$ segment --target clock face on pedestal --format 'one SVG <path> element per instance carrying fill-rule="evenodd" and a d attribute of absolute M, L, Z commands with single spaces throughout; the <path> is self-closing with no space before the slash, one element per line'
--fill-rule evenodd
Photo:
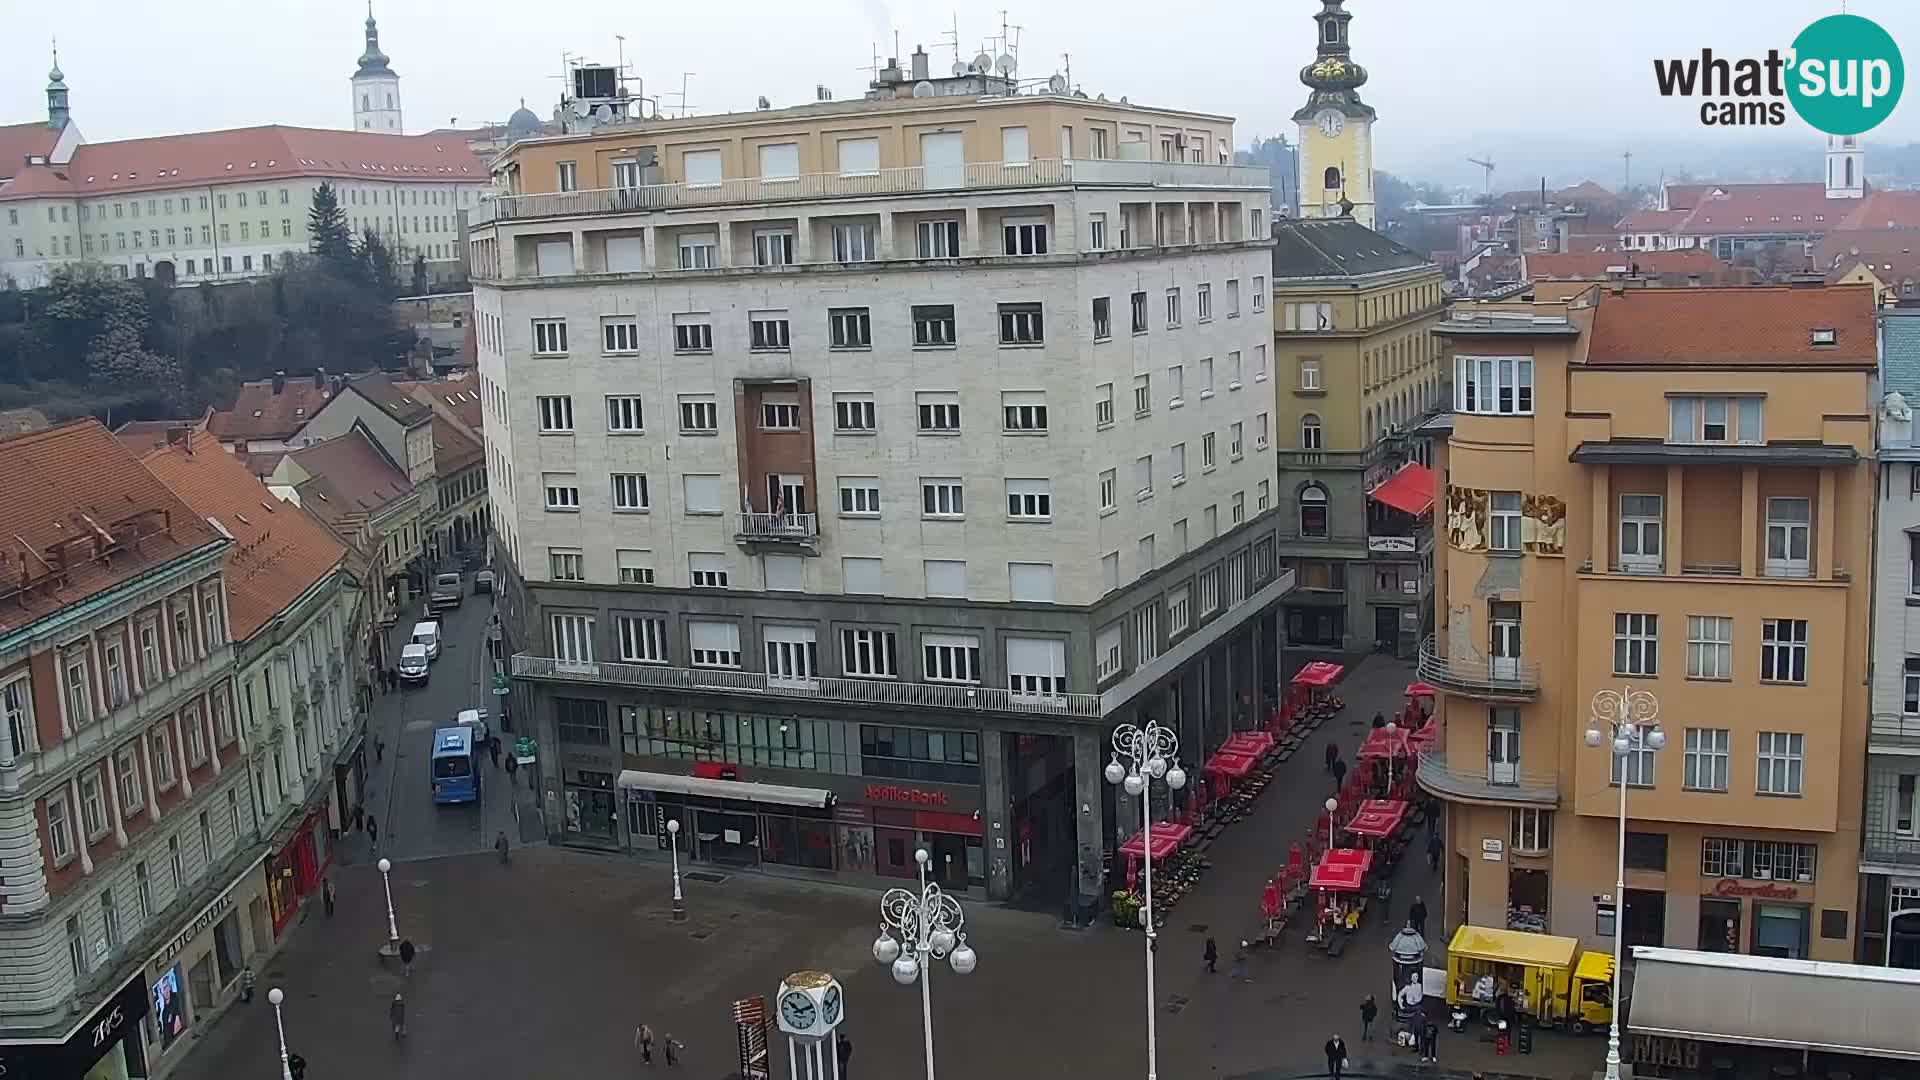
<path fill-rule="evenodd" d="M 1328 137 L 1338 136 L 1344 130 L 1344 117 L 1339 111 L 1328 109 L 1319 113 L 1316 118 L 1317 125 L 1322 134 Z"/>
<path fill-rule="evenodd" d="M 813 998 L 802 992 L 794 991 L 786 994 L 781 998 L 779 1008 L 783 1027 L 790 1031 L 797 1032 L 811 1031 L 819 1017 Z"/>
<path fill-rule="evenodd" d="M 836 984 L 828 987 L 823 995 L 821 1009 L 821 1018 L 823 1023 L 828 1026 L 836 1025 L 840 1021 L 843 1003 L 840 986 Z"/>

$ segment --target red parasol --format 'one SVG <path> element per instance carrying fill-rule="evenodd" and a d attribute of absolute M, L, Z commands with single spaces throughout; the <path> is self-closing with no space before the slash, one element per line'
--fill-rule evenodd
<path fill-rule="evenodd" d="M 1156 859 L 1164 859 L 1172 855 L 1191 833 L 1191 826 L 1169 822 L 1158 822 L 1153 825 L 1151 831 L 1153 846 L 1151 854 Z M 1118 850 L 1123 856 L 1138 858 L 1145 854 L 1144 841 L 1146 829 L 1131 836 Z"/>
<path fill-rule="evenodd" d="M 1326 853 L 1314 870 L 1309 883 L 1312 888 L 1338 892 L 1356 892 L 1360 890 L 1374 854 L 1366 849 L 1334 849 Z"/>
<path fill-rule="evenodd" d="M 1207 771 L 1235 779 L 1246 776 L 1254 767 L 1254 758 L 1223 750 L 1216 753 L 1206 766 Z"/>
<path fill-rule="evenodd" d="M 1356 756 L 1358 760 L 1382 759 L 1405 756 L 1407 752 L 1408 734 L 1406 730 L 1397 726 L 1392 728 L 1383 727 L 1372 729 L 1357 751 Z"/>
<path fill-rule="evenodd" d="M 1435 723 L 1429 723 L 1414 731 L 1408 736 L 1407 741 L 1409 747 L 1416 752 L 1420 752 L 1430 748 L 1437 743 L 1439 732 L 1439 725 Z"/>
<path fill-rule="evenodd" d="M 1338 680 L 1344 671 L 1343 665 L 1325 661 L 1312 661 L 1305 665 L 1297 672 L 1292 681 L 1296 684 L 1315 687 L 1328 687 Z"/>
<path fill-rule="evenodd" d="M 1428 682 L 1418 681 L 1408 685 L 1403 693 L 1409 698 L 1431 698 L 1437 696 L 1439 690 Z"/>
<path fill-rule="evenodd" d="M 1359 836 L 1382 838 L 1390 836 L 1400 827 L 1407 809 L 1407 804 L 1403 800 L 1391 799 L 1387 800 L 1368 800 L 1361 803 L 1355 815 L 1346 827 L 1347 831 Z"/>
<path fill-rule="evenodd" d="M 1242 731 L 1234 734 L 1220 747 L 1220 752 L 1256 757 L 1265 753 L 1274 746 L 1275 740 L 1270 733 L 1263 731 Z"/>

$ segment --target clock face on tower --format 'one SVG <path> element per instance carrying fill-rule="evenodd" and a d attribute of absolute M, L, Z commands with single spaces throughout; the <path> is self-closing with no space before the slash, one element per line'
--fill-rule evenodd
<path fill-rule="evenodd" d="M 1344 128 L 1344 116 L 1337 110 L 1328 109 L 1320 112 L 1316 118 L 1317 125 L 1322 134 L 1330 138 L 1339 135 Z"/>
<path fill-rule="evenodd" d="M 785 1027 L 792 1031 L 809 1031 L 814 1027 L 816 1020 L 816 1007 L 812 999 L 805 993 L 795 991 L 788 993 L 781 998 L 779 1007 Z"/>
<path fill-rule="evenodd" d="M 822 1003 L 822 1022 L 828 1026 L 836 1025 L 840 1019 L 843 1005 L 842 992 L 838 984 L 829 985 L 823 996 Z"/>

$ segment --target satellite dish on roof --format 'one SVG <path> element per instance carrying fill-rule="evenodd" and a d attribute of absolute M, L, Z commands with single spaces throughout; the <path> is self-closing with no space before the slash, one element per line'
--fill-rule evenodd
<path fill-rule="evenodd" d="M 610 105 L 604 103 L 594 107 L 592 111 L 592 115 L 595 120 L 600 123 L 610 123 L 613 118 L 613 111 Z"/>
<path fill-rule="evenodd" d="M 924 98 L 933 96 L 934 90 L 932 83 L 926 80 L 922 80 L 914 84 L 912 91 L 912 96 L 916 98 Z"/>
<path fill-rule="evenodd" d="M 958 77 L 966 75 L 969 70 L 968 65 L 963 62 L 956 60 L 952 66 L 951 71 L 953 76 Z"/>
<path fill-rule="evenodd" d="M 1063 75 L 1059 74 L 1055 74 L 1050 79 L 1048 85 L 1050 91 L 1057 94 L 1066 92 L 1068 85 L 1067 81 Z"/>
<path fill-rule="evenodd" d="M 1015 71 L 1015 59 L 1010 53 L 1002 53 L 995 62 L 997 72 L 1003 76 L 1009 76 Z"/>
<path fill-rule="evenodd" d="M 973 60 L 972 67 L 973 72 L 977 74 L 985 74 L 992 70 L 993 59 L 986 53 L 981 51 Z"/>

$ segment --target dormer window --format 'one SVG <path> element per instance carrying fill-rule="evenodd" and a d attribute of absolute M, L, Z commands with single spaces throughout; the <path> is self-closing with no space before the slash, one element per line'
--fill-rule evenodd
<path fill-rule="evenodd" d="M 1811 330 L 1810 335 L 1811 345 L 1815 347 L 1832 347 L 1836 345 L 1837 339 L 1837 333 L 1834 328 L 1826 327 L 1816 327 Z"/>

